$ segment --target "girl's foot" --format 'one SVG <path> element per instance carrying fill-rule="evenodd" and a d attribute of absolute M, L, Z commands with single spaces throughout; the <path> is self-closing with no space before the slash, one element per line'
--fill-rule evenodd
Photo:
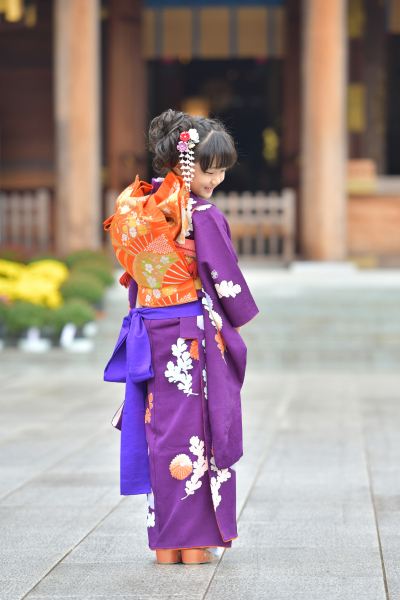
<path fill-rule="evenodd" d="M 182 563 L 181 553 L 180 549 L 164 549 L 160 550 L 156 550 L 157 563 L 169 564 Z"/>
<path fill-rule="evenodd" d="M 182 562 L 185 564 L 200 564 L 207 563 L 220 560 L 219 557 L 214 555 L 205 548 L 194 548 L 190 549 L 181 549 L 182 557 Z"/>

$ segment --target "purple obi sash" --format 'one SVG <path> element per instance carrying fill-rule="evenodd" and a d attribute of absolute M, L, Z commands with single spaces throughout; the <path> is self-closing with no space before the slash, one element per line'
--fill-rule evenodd
<path fill-rule="evenodd" d="M 145 429 L 145 404 L 147 387 L 145 382 L 154 375 L 151 358 L 151 351 L 149 338 L 143 319 L 167 319 L 202 315 L 202 304 L 199 300 L 190 303 L 153 308 L 149 307 L 137 308 L 132 309 L 124 319 L 114 352 L 104 371 L 104 380 L 111 382 L 122 382 L 126 383 L 124 403 L 117 412 L 112 421 L 113 426 L 121 430 L 121 449 L 120 462 L 121 468 L 120 479 L 122 495 L 132 495 L 151 492 L 149 461 L 148 456 L 148 448 Z"/>

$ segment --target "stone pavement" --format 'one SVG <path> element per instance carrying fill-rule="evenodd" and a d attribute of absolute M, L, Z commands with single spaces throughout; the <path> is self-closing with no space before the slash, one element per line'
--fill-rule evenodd
<path fill-rule="evenodd" d="M 257 265 L 245 269 L 262 313 L 242 331 L 249 346 L 249 369 L 243 393 L 245 440 L 245 455 L 237 467 L 239 538 L 217 565 L 189 566 L 161 566 L 154 563 L 154 555 L 147 547 L 145 497 L 119 497 L 118 488 L 119 433 L 109 427 L 110 418 L 123 399 L 123 385 L 102 383 L 102 369 L 111 352 L 126 308 L 126 296 L 117 285 L 108 296 L 108 318 L 102 322 L 95 351 L 90 355 L 68 355 L 59 350 L 45 356 L 23 355 L 10 349 L 0 354 L 0 600 L 111 600 L 223 599 L 311 600 L 398 600 L 400 593 L 400 374 L 395 368 L 399 350 L 398 330 L 400 277 L 396 273 L 319 276 L 268 271 Z"/>

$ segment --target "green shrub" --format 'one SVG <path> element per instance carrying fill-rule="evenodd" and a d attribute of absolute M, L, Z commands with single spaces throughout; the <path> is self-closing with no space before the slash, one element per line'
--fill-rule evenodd
<path fill-rule="evenodd" d="M 4 318 L 5 312 L 6 312 L 9 306 L 9 304 L 7 301 L 3 301 L 3 300 L 0 296 L 0 321 L 5 319 Z"/>
<path fill-rule="evenodd" d="M 52 260 L 60 262 L 64 262 L 56 253 L 50 252 L 42 252 L 44 253 L 39 253 L 34 255 L 33 257 L 29 259 L 29 263 L 31 263 L 44 260 Z"/>
<path fill-rule="evenodd" d="M 28 253 L 24 247 L 17 244 L 9 244 L 5 245 L 0 245 L 0 259 L 9 261 L 14 262 L 26 264 L 28 261 Z"/>
<path fill-rule="evenodd" d="M 109 256 L 103 252 L 97 252 L 89 250 L 81 250 L 83 251 L 78 251 L 68 254 L 65 260 L 66 264 L 70 269 L 77 265 L 77 263 L 84 261 L 89 261 L 99 263 L 112 270 L 113 267 L 112 262 Z"/>
<path fill-rule="evenodd" d="M 72 269 L 82 265 L 100 265 L 103 269 L 107 270 L 111 273 L 114 269 L 114 265 L 108 257 L 104 255 L 93 255 L 95 256 L 83 258 L 76 261 L 73 264 L 70 268 Z"/>
<path fill-rule="evenodd" d="M 63 328 L 67 323 L 74 323 L 78 328 L 95 319 L 95 313 L 91 305 L 84 300 L 76 298 L 67 301 L 64 305 L 53 311 L 51 321 L 53 328 L 57 333 L 61 332 Z"/>
<path fill-rule="evenodd" d="M 100 279 L 102 283 L 106 286 L 112 285 L 115 281 L 111 270 L 107 267 L 103 266 L 103 264 L 99 262 L 89 260 L 78 262 L 73 268 L 71 275 L 76 273 L 92 275 Z"/>
<path fill-rule="evenodd" d="M 2 316 L 8 330 L 12 333 L 17 333 L 25 329 L 32 327 L 42 328 L 48 320 L 49 314 L 47 309 L 38 305 L 26 302 L 17 302 L 6 307 Z"/>
<path fill-rule="evenodd" d="M 99 302 L 102 300 L 104 292 L 104 286 L 100 280 L 95 276 L 81 273 L 74 273 L 61 285 L 60 292 L 64 299 L 67 300 L 74 298 L 79 298 L 85 300 L 91 304 Z"/>

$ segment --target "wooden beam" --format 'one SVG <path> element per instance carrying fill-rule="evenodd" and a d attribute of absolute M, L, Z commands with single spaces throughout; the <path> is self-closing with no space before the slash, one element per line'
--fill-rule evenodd
<path fill-rule="evenodd" d="M 97 249 L 100 245 L 100 129 L 99 116 L 100 98 L 99 75 L 100 70 L 99 25 L 99 0 L 55 0 L 54 46 L 55 56 L 54 66 L 55 92 L 56 151 L 57 184 L 56 189 L 56 239 L 57 249 L 62 253 L 85 248 Z"/>

